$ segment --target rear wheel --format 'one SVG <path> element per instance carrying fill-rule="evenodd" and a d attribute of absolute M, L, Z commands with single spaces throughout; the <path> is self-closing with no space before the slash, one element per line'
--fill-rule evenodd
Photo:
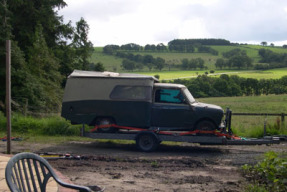
<path fill-rule="evenodd" d="M 102 119 L 98 119 L 96 122 L 97 127 L 98 126 L 105 125 L 110 125 L 114 124 L 114 121 L 109 118 L 100 118 Z M 102 128 L 97 129 L 98 132 L 107 133 L 111 133 L 116 132 L 117 129 L 111 126 L 106 126 L 108 127 Z"/>
<path fill-rule="evenodd" d="M 195 130 L 208 131 L 212 131 L 216 129 L 216 127 L 213 122 L 212 122 L 208 120 L 203 120 L 199 122 L 198 122 L 195 127 Z"/>
<path fill-rule="evenodd" d="M 160 143 L 160 142 L 156 136 L 152 133 L 142 133 L 138 135 L 136 139 L 136 144 L 138 149 L 145 152 L 150 152 L 156 150 Z"/>

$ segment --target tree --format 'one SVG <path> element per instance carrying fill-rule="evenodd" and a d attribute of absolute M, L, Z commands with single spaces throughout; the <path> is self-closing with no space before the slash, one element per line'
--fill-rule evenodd
<path fill-rule="evenodd" d="M 263 46 L 267 46 L 267 42 L 266 41 L 262 41 L 264 42 L 261 42 L 262 47 Z"/>
<path fill-rule="evenodd" d="M 155 61 L 155 68 L 161 71 L 165 64 L 165 60 L 163 58 L 157 57 Z"/>
<path fill-rule="evenodd" d="M 121 48 L 117 45 L 106 45 L 103 49 L 103 53 L 107 54 L 112 55 L 118 50 Z"/>
<path fill-rule="evenodd" d="M 201 58 L 196 58 L 197 64 L 198 67 L 202 70 L 204 67 L 204 60 Z"/>
<path fill-rule="evenodd" d="M 157 51 L 167 51 L 167 47 L 162 43 L 158 44 L 156 47 Z"/>
<path fill-rule="evenodd" d="M 123 69 L 133 71 L 134 70 L 136 65 L 134 64 L 136 63 L 127 59 L 125 59 L 122 61 L 122 65 L 121 65 Z"/>
<path fill-rule="evenodd" d="M 105 67 L 104 67 L 103 63 L 99 62 L 96 64 L 95 63 L 94 70 L 97 71 L 104 72 L 105 71 Z"/>
<path fill-rule="evenodd" d="M 198 67 L 198 63 L 196 59 L 191 59 L 189 63 L 189 67 L 190 69 L 194 69 L 194 70 Z"/>
<path fill-rule="evenodd" d="M 75 68 L 82 69 L 82 65 L 90 66 L 90 64 L 84 56 L 80 49 L 84 50 L 87 46 L 82 46 L 89 44 L 88 40 L 83 38 L 82 34 L 87 34 L 88 30 L 81 29 L 88 29 L 86 22 L 81 22 L 73 29 L 71 22 L 63 23 L 63 16 L 58 16 L 58 10 L 68 5 L 62 0 L 55 0 L 51 1 L 43 0 L 31 0 L 27 1 L 21 0 L 0 0 L 0 82 L 0 100 L 4 102 L 5 80 L 5 40 L 12 39 L 11 46 L 12 67 L 11 65 L 12 93 L 13 97 L 18 98 L 23 98 L 28 99 L 29 103 L 38 109 L 38 111 L 44 108 L 45 111 L 55 111 L 60 109 L 62 93 L 61 87 L 65 84 L 63 76 L 68 76 Z M 86 40 L 84 44 L 78 44 L 82 39 Z M 82 60 L 87 62 L 80 63 Z M 79 41 L 76 41 L 77 37 Z"/>
<path fill-rule="evenodd" d="M 60 42 L 67 38 L 71 38 L 72 33 L 71 28 L 67 27 L 68 25 L 63 24 L 63 18 L 60 16 L 58 16 L 57 10 L 63 8 L 68 5 L 62 0 L 55 0 L 51 1 L 43 0 L 31 0 L 27 1 L 19 0 L 11 0 L 7 1 L 9 9 L 13 14 L 11 21 L 11 25 L 13 26 L 12 33 L 14 35 L 14 39 L 19 43 L 19 47 L 22 49 L 26 56 L 29 52 L 27 48 L 32 46 L 33 42 L 33 35 L 38 24 L 41 23 L 43 30 L 43 34 L 48 47 L 56 47 L 58 44 Z"/>
<path fill-rule="evenodd" d="M 182 63 L 181 66 L 183 70 L 187 70 L 189 67 L 189 62 L 187 58 L 183 58 L 185 59 L 182 59 Z"/>
<path fill-rule="evenodd" d="M 220 58 L 217 59 L 215 64 L 216 68 L 218 68 L 222 69 L 224 65 L 224 61 L 225 63 L 224 59 Z"/>
<path fill-rule="evenodd" d="M 73 45 L 76 50 L 76 54 L 78 58 L 78 67 L 81 69 L 86 70 L 90 70 L 88 69 L 89 63 L 88 59 L 92 54 L 94 50 L 93 45 L 88 39 L 89 27 L 89 26 L 86 21 L 82 18 L 76 23 L 76 27 L 73 40 Z"/>
<path fill-rule="evenodd" d="M 59 71 L 59 64 L 58 59 L 54 56 L 53 52 L 49 49 L 46 43 L 43 33 L 43 29 L 41 25 L 42 24 L 38 24 L 33 38 L 33 43 L 29 50 L 29 55 L 28 66 L 31 73 L 34 78 L 35 76 L 36 82 L 35 82 L 39 87 L 38 94 L 37 94 L 39 98 L 34 101 L 38 101 L 38 103 L 34 103 L 42 107 L 47 111 L 58 110 L 61 103 L 61 95 L 62 91 L 61 88 L 62 77 Z"/>

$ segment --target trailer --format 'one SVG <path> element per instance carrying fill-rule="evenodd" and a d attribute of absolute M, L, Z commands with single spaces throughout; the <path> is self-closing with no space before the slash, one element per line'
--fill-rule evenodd
<path fill-rule="evenodd" d="M 97 139 L 129 140 L 135 140 L 137 148 L 142 151 L 146 152 L 150 152 L 156 150 L 161 142 L 164 141 L 185 142 L 192 143 L 197 143 L 201 145 L 260 145 L 264 144 L 268 145 L 280 143 L 280 137 L 266 137 L 258 139 L 259 138 L 243 138 L 236 136 L 232 133 L 231 126 L 231 121 L 232 111 L 227 108 L 224 122 L 224 126 L 219 129 L 221 130 L 206 131 L 202 130 L 182 131 L 162 131 L 158 128 L 142 129 L 143 128 L 121 126 L 114 124 L 100 125 L 96 125 L 93 129 L 88 132 L 84 132 L 84 125 L 83 127 L 81 135 L 87 137 Z M 110 128 L 111 126 L 118 131 L 114 133 L 101 132 L 97 131 L 101 129 Z"/>

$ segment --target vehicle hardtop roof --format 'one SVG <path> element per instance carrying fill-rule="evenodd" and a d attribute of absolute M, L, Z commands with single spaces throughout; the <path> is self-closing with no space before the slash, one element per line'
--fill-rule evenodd
<path fill-rule="evenodd" d="M 155 83 L 154 86 L 155 88 L 159 87 L 170 88 L 178 88 L 180 89 L 183 88 L 187 87 L 181 84 L 166 83 Z"/>
<path fill-rule="evenodd" d="M 126 73 L 118 73 L 106 71 L 105 72 L 89 71 L 74 70 L 73 73 L 70 74 L 68 78 L 123 78 L 140 79 L 150 79 L 156 81 L 154 82 L 158 82 L 160 81 L 156 78 L 152 76 L 138 74 Z"/>

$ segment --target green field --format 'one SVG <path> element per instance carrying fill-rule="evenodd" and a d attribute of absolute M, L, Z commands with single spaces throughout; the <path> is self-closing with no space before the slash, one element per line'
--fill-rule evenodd
<path fill-rule="evenodd" d="M 262 48 L 269 49 L 274 52 L 279 53 L 287 53 L 287 49 L 280 47 L 265 47 L 258 45 L 235 45 L 231 46 L 209 46 L 219 52 L 218 57 L 208 53 L 197 53 L 199 52 L 191 53 L 187 53 L 165 52 L 130 52 L 136 54 L 146 55 L 148 54 L 153 56 L 154 58 L 159 57 L 163 58 L 169 66 L 171 66 L 170 70 L 178 70 L 178 68 L 173 68 L 172 65 L 179 65 L 184 58 L 191 59 L 198 58 L 198 57 L 202 58 L 205 62 L 205 66 L 207 66 L 209 70 L 215 69 L 215 63 L 217 59 L 222 57 L 222 53 L 229 51 L 233 49 L 239 48 L 246 51 L 247 55 L 252 58 L 255 64 L 259 62 L 260 58 L 258 54 L 258 50 Z M 121 67 L 122 59 L 114 56 L 108 55 L 102 53 L 103 47 L 96 47 L 94 52 L 90 60 L 91 62 L 96 63 L 100 62 L 103 63 L 107 71 L 120 72 L 124 72 Z M 170 67 L 166 66 L 162 71 L 168 71 Z M 144 71 L 148 72 L 148 68 L 145 68 L 140 71 Z"/>
<path fill-rule="evenodd" d="M 283 113 L 287 114 L 287 95 L 270 95 L 266 96 L 256 96 L 234 97 L 205 98 L 198 99 L 199 102 L 209 103 L 219 105 L 224 109 L 229 108 L 235 113 Z M 232 128 L 235 134 L 240 135 L 238 136 L 257 137 L 258 135 L 262 136 L 264 128 L 264 122 L 266 122 L 268 129 L 273 128 L 270 132 L 272 133 L 277 130 L 279 134 L 287 134 L 287 117 L 285 117 L 285 123 L 286 124 L 282 125 L 280 116 L 276 117 L 272 116 L 232 116 Z M 280 126 L 278 128 L 278 122 Z"/>
<path fill-rule="evenodd" d="M 282 77 L 283 76 L 287 75 L 287 68 L 281 68 L 279 69 L 275 69 L 262 71 L 260 70 L 256 71 L 254 70 L 250 71 L 223 70 L 215 70 L 215 74 L 210 74 L 210 73 L 207 75 L 219 76 L 223 73 L 231 75 L 237 75 L 241 77 L 247 78 L 266 79 L 278 79 Z M 167 80 L 183 78 L 193 78 L 199 75 L 203 74 L 207 71 L 155 71 L 153 72 L 136 72 L 136 73 L 154 76 L 154 75 L 158 75 L 160 76 L 160 80 Z"/>
<path fill-rule="evenodd" d="M 245 73 L 239 73 L 238 75 L 241 77 L 248 78 L 265 79 L 278 79 L 282 77 L 287 75 L 287 68 L 279 68 L 281 69 L 276 69 L 261 71 L 257 71 Z"/>

